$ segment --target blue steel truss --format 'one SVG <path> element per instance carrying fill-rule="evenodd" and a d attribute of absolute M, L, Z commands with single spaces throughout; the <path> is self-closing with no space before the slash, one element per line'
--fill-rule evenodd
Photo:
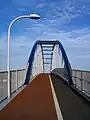
<path fill-rule="evenodd" d="M 50 48 L 48 47 L 52 48 L 53 51 L 54 49 L 54 47 L 57 43 L 59 46 L 59 48 L 61 51 L 65 65 L 68 73 L 69 78 L 68 82 L 69 80 L 69 83 L 73 85 L 73 83 L 71 75 L 72 74 L 71 71 L 71 66 L 68 59 L 65 51 L 62 45 L 59 41 L 55 40 L 57 41 L 36 41 L 32 49 L 28 62 L 28 64 L 29 62 L 27 71 L 26 76 L 25 83 L 23 84 L 27 85 L 29 83 L 30 77 L 32 70 L 33 63 L 34 59 L 34 55 L 37 48 L 37 45 L 40 45 L 41 46 L 43 59 L 44 59 L 43 47 L 46 48 Z M 43 70 L 44 68 L 44 60 L 43 61 Z M 52 64 L 52 59 L 53 55 L 51 57 L 51 62 Z M 48 45 L 53 45 L 51 46 L 46 46 Z M 48 51 L 47 49 L 46 51 Z"/>

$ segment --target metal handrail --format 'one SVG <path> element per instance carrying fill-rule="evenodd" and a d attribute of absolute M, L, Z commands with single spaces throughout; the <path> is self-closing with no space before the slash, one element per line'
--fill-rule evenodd
<path fill-rule="evenodd" d="M 63 72 L 60 72 L 66 75 L 71 77 L 78 78 L 78 79 L 86 81 L 90 83 L 90 81 L 86 80 L 85 79 L 74 76 L 73 76 L 69 74 L 67 74 Z"/>
<path fill-rule="evenodd" d="M 17 91 L 24 86 L 22 84 L 19 88 L 18 86 L 18 89 L 14 90 L 11 94 L 11 96 Z M 0 104 L 9 97 L 7 96 L 5 97 L 0 100 Z"/>
<path fill-rule="evenodd" d="M 11 73 L 11 90 L 12 88 L 11 92 L 12 96 L 14 92 L 19 90 L 22 86 L 25 78 L 25 71 L 26 73 L 25 69 L 21 69 L 17 70 L 12 70 Z M 7 81 L 5 83 L 2 81 L 7 80 L 7 71 L 6 72 L 4 71 L 5 72 L 0 72 L 1 73 L 0 76 L 0 85 L 2 86 L 0 90 L 0 104 L 5 100 L 7 99 L 7 87 L 6 89 L 7 85 Z"/>
<path fill-rule="evenodd" d="M 85 79 L 74 76 L 73 76 L 69 74 L 63 73 L 65 72 L 60 71 L 63 75 L 73 77 L 71 78 L 76 78 L 81 80 L 79 81 L 84 81 L 90 84 L 90 81 L 86 80 Z M 85 90 L 84 90 L 82 86 L 84 85 L 81 83 L 81 87 L 80 87 L 76 84 L 74 82 L 74 85 L 75 87 L 80 89 L 80 92 L 81 90 L 84 94 L 84 92 L 89 95 L 90 95 L 90 92 L 89 92 Z M 66 77 L 65 79 L 67 79 Z M 60 74 L 60 73 L 59 72 L 59 74 Z"/>

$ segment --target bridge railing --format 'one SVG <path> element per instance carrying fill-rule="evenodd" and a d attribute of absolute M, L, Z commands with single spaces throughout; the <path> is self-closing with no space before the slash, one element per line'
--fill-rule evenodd
<path fill-rule="evenodd" d="M 19 70 L 14 70 L 10 72 L 11 80 L 11 93 L 13 93 L 17 90 L 23 85 L 25 78 L 26 70 L 25 69 L 21 69 Z M 8 78 L 8 74 L 7 71 L 3 71 L 5 72 L 0 72 L 0 101 L 2 101 L 7 98 L 8 92 L 8 86 L 7 82 Z"/>
<path fill-rule="evenodd" d="M 76 88 L 88 97 L 90 97 L 90 79 L 89 75 L 90 77 L 90 72 L 89 71 L 75 70 L 73 68 L 72 73 L 72 75 L 69 75 L 64 72 L 64 69 L 56 68 L 58 69 L 53 70 L 52 73 L 53 73 L 61 77 L 62 77 L 67 81 L 69 80 L 66 78 L 70 78 L 67 76 L 71 76 L 74 84 L 75 89 Z"/>
<path fill-rule="evenodd" d="M 88 96 L 90 96 L 90 72 L 89 71 L 77 70 L 72 70 L 72 77 L 74 84 L 77 88 L 83 92 Z"/>

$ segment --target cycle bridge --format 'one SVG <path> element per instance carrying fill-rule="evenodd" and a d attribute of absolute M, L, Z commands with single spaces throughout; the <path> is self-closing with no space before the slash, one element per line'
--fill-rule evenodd
<path fill-rule="evenodd" d="M 86 90 L 84 83 L 81 82 L 81 84 L 80 83 L 75 81 L 77 79 L 76 76 L 73 76 L 72 71 L 72 69 L 65 51 L 62 45 L 59 41 L 36 41 L 32 49 L 27 65 L 26 73 L 24 82 L 21 86 L 21 90 L 15 95 L 14 96 L 11 92 L 11 100 L 9 99 L 5 100 L 8 101 L 6 105 L 1 109 L 0 114 L 0 120 L 28 120 L 90 120 L 90 93 L 89 89 Z M 5 103 L 4 100 L 0 104 Z M 80 80 L 81 81 L 81 77 Z"/>

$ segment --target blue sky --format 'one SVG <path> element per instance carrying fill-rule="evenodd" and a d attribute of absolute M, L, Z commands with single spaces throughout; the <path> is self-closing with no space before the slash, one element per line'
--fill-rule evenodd
<path fill-rule="evenodd" d="M 33 45 L 36 40 L 50 40 L 55 39 L 60 40 L 63 45 L 64 46 L 67 53 L 67 55 L 71 64 L 72 68 L 90 70 L 90 19 L 90 0 L 31 0 L 0 0 L 0 70 L 6 70 L 7 60 L 7 33 L 8 27 L 11 21 L 18 16 L 23 15 L 28 15 L 32 13 L 36 13 L 40 15 L 41 19 L 39 20 L 23 19 L 14 23 L 12 27 L 11 32 L 11 63 L 12 69 L 14 69 L 23 68 L 27 62 L 30 51 Z"/>

